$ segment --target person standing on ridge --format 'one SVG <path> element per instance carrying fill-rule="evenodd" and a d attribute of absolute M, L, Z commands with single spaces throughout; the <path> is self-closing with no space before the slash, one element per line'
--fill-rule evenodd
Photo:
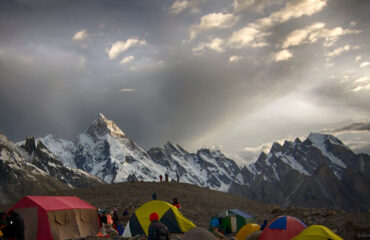
<path fill-rule="evenodd" d="M 161 175 L 158 177 L 160 178 L 160 182 L 162 182 L 163 178 L 163 176 Z"/>
<path fill-rule="evenodd" d="M 160 222 L 158 213 L 154 212 L 152 214 L 151 212 L 149 219 L 151 222 L 149 226 L 148 233 L 148 240 L 170 240 L 169 233 L 167 226 Z"/>
<path fill-rule="evenodd" d="M 165 173 L 165 182 L 169 182 L 168 175 L 169 174 Z"/>
<path fill-rule="evenodd" d="M 155 192 L 152 194 L 152 199 L 155 200 L 157 200 L 157 196 Z"/>

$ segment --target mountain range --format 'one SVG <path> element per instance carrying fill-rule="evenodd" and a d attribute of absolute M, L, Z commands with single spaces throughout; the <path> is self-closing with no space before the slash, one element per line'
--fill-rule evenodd
<path fill-rule="evenodd" d="M 245 184 L 233 183 L 228 192 L 235 194 L 266 202 L 274 203 L 283 206 L 300 206 L 320 208 L 334 208 L 348 210 L 363 211 L 367 211 L 369 207 L 370 192 L 368 187 L 370 182 L 370 159 L 369 155 L 363 154 L 356 154 L 338 139 L 330 135 L 315 133 L 311 133 L 306 140 L 302 142 L 298 137 L 294 142 L 285 141 L 283 145 L 276 143 L 273 144 L 269 153 L 261 153 L 258 159 L 255 163 L 241 169 Z"/>
<path fill-rule="evenodd" d="M 162 147 L 155 147 L 145 151 L 127 136 L 123 132 L 114 122 L 99 114 L 98 118 L 90 124 L 86 130 L 71 141 L 51 135 L 38 139 L 28 138 L 25 142 L 19 143 L 17 150 L 25 154 L 22 161 L 32 164 L 59 181 L 71 187 L 85 186 L 89 184 L 101 184 L 100 179 L 107 183 L 113 183 L 127 181 L 159 181 L 159 176 L 167 174 L 172 181 L 179 181 L 243 196 L 265 202 L 273 203 L 283 206 L 291 205 L 296 206 L 326 208 L 334 208 L 352 211 L 367 211 L 369 207 L 368 199 L 370 195 L 368 190 L 370 175 L 369 167 L 370 157 L 365 154 L 356 154 L 338 139 L 331 135 L 316 133 L 311 133 L 306 140 L 302 141 L 298 138 L 293 142 L 286 141 L 283 145 L 277 143 L 273 144 L 268 154 L 262 152 L 256 162 L 243 168 L 219 150 L 201 149 L 192 154 L 179 145 L 168 142 Z M 63 170 L 51 171 L 51 165 Z M 80 183 L 78 178 L 84 179 L 85 183 Z"/>

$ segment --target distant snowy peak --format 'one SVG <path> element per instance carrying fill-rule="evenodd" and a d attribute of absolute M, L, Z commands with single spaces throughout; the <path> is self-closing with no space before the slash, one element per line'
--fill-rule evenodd
<path fill-rule="evenodd" d="M 352 151 L 338 139 L 332 135 L 316 133 L 310 133 L 307 139 L 308 140 L 313 143 L 312 144 L 312 145 L 320 150 L 324 156 L 325 156 L 330 160 L 331 164 L 337 165 L 338 167 L 343 168 L 343 169 L 347 167 L 345 163 L 339 158 L 329 151 L 328 150 L 330 147 L 330 145 L 337 145 L 337 146 L 345 148 L 347 150 Z"/>
<path fill-rule="evenodd" d="M 311 132 L 307 138 L 309 140 L 313 143 L 313 145 L 319 148 L 325 147 L 325 145 L 327 145 L 329 143 L 342 146 L 348 149 L 350 149 L 345 145 L 337 138 L 332 135 L 328 134 L 323 134 L 319 133 Z"/>
<path fill-rule="evenodd" d="M 76 168 L 75 162 L 73 161 L 74 157 L 75 146 L 73 142 L 74 141 L 71 141 L 65 140 L 59 137 L 50 134 L 42 138 L 36 139 L 37 142 L 40 141 L 55 155 L 56 155 L 61 162 L 66 166 L 73 167 L 71 168 Z"/>
<path fill-rule="evenodd" d="M 296 138 L 293 142 L 289 141 L 285 141 L 283 145 L 276 142 L 273 144 L 268 154 L 262 152 L 256 162 L 246 167 L 244 171 L 245 175 L 244 176 L 247 185 L 251 185 L 255 181 L 257 176 L 262 176 L 266 181 L 278 182 L 292 171 L 298 172 L 300 174 L 306 176 L 313 176 L 318 168 L 323 165 L 328 165 L 333 173 L 338 179 L 342 178 L 346 168 L 354 164 L 356 156 L 351 150 L 338 139 L 332 135 L 317 133 L 310 133 L 306 140 L 302 142 L 300 139 Z"/>
<path fill-rule="evenodd" d="M 189 154 L 189 152 L 188 152 L 179 145 L 177 144 L 175 145 L 173 144 L 169 141 L 164 145 L 163 150 L 166 151 L 168 153 L 176 154 L 178 155 Z"/>
<path fill-rule="evenodd" d="M 119 127 L 112 121 L 107 119 L 104 115 L 100 113 L 97 119 L 92 122 L 86 132 L 87 133 L 96 139 L 103 137 L 108 134 L 111 136 L 117 137 L 118 138 L 122 138 L 126 137 L 125 135 Z"/>

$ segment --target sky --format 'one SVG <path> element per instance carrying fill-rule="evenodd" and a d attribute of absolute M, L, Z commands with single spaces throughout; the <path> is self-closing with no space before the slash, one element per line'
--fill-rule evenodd
<path fill-rule="evenodd" d="M 100 112 L 113 121 L 136 143 L 146 149 L 171 141 L 193 151 L 202 147 L 217 147 L 230 154 L 257 152 L 273 141 L 306 137 L 311 132 L 327 132 L 335 135 L 355 149 L 370 153 L 370 25 L 370 1 L 364 0 L 158 0 L 66 0 L 62 1 L 42 0 L 2 0 L 0 7 L 0 131 L 12 141 L 21 141 L 27 136 L 41 137 L 50 134 L 71 140 L 86 129 Z"/>

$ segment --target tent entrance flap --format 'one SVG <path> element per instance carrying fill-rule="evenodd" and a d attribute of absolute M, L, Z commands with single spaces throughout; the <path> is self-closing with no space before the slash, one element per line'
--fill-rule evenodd
<path fill-rule="evenodd" d="M 160 220 L 160 222 L 161 222 L 167 226 L 170 233 L 178 233 L 182 232 L 182 231 L 179 226 L 178 222 L 177 222 L 174 214 L 173 211 L 168 210 L 162 217 Z"/>
<path fill-rule="evenodd" d="M 28 240 L 35 240 L 37 239 L 38 221 L 38 211 L 37 207 L 30 207 L 28 208 L 21 208 L 14 210 L 21 216 L 24 221 L 25 226 L 27 226 L 25 229 L 25 239 Z"/>

